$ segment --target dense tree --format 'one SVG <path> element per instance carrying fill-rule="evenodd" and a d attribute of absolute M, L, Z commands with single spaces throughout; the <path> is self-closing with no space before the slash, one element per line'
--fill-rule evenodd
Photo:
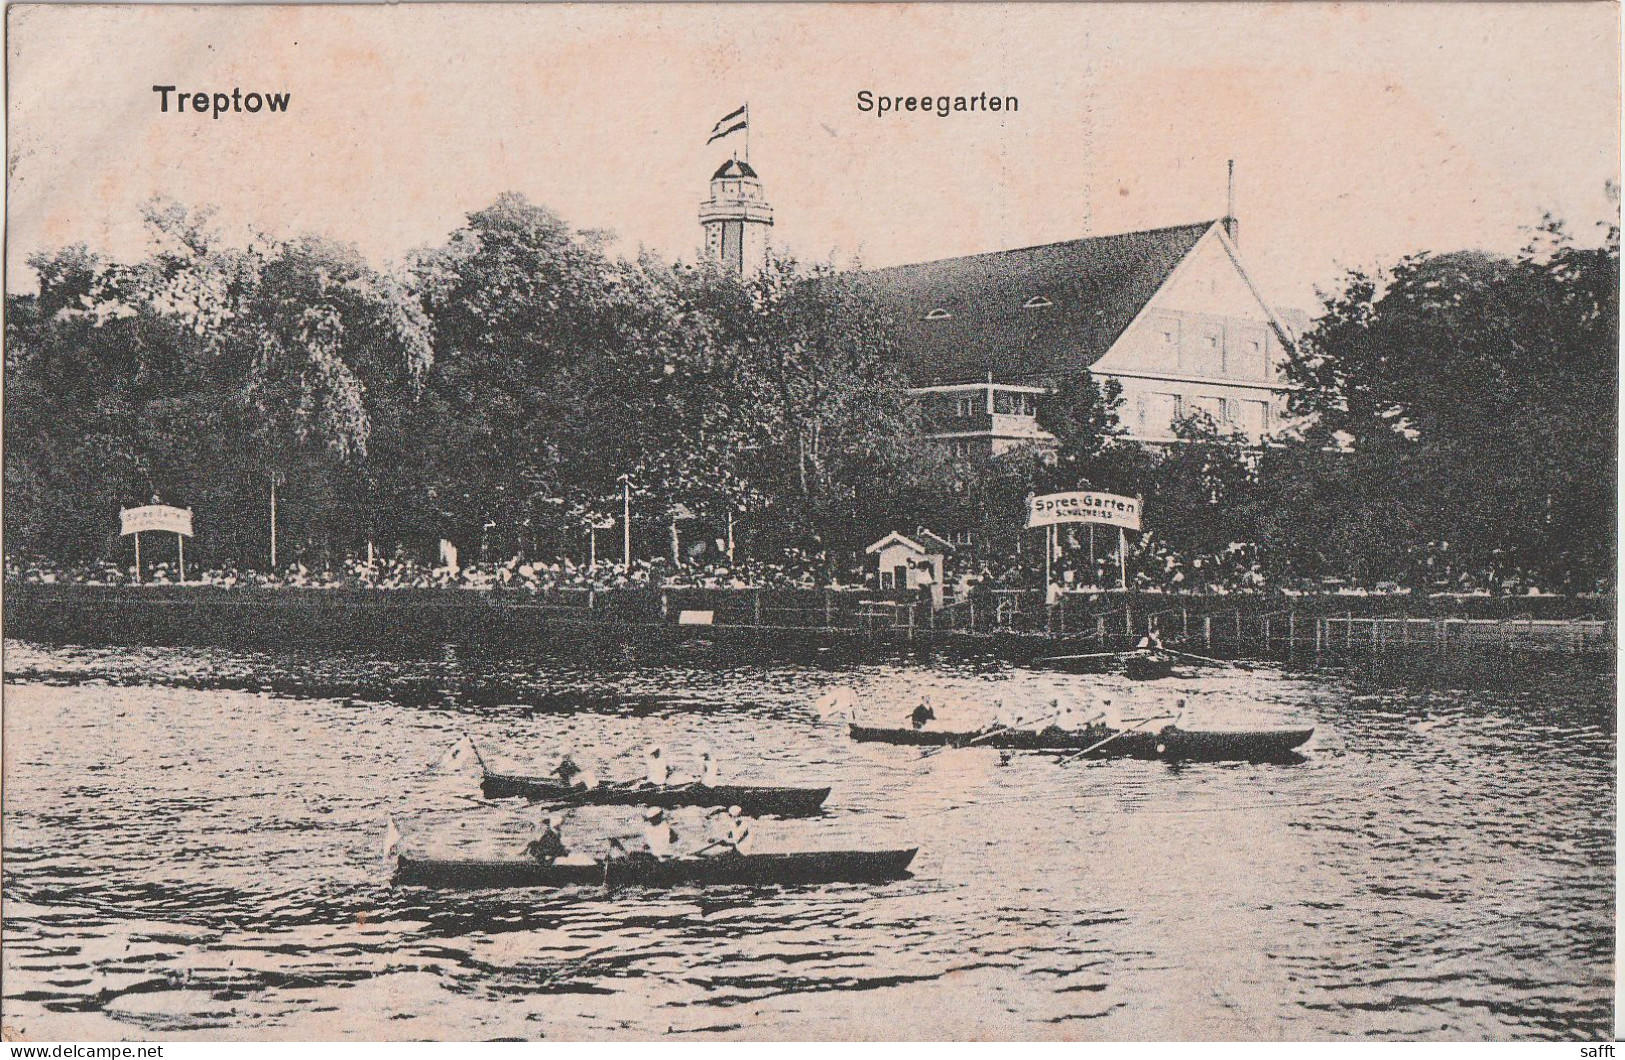
<path fill-rule="evenodd" d="M 1042 380 L 1049 393 L 1041 399 L 1038 409 L 1038 424 L 1056 438 L 1056 448 L 1045 466 L 1051 469 L 1044 485 L 1053 489 L 1106 488 L 1106 480 L 1121 477 L 1123 448 L 1118 442 L 1123 432 L 1119 414 L 1123 401 L 1121 384 L 1115 379 L 1098 380 L 1086 367 L 1056 373 Z"/>
<path fill-rule="evenodd" d="M 1208 415 L 1199 411 L 1174 423 L 1176 442 L 1168 446 L 1152 466 L 1145 470 L 1141 485 L 1148 518 L 1147 526 L 1166 544 L 1180 553 L 1195 555 L 1215 554 L 1234 544 L 1255 540 L 1246 516 L 1254 480 L 1245 450 L 1222 432 Z"/>
<path fill-rule="evenodd" d="M 1534 572 L 1547 584 L 1586 588 L 1612 575 L 1619 232 L 1585 248 L 1549 222 L 1516 257 L 1461 253 L 1409 257 L 1383 275 L 1352 274 L 1305 339 L 1291 368 L 1296 429 L 1260 450 L 1241 447 L 1201 416 L 1180 423 L 1176 442 L 1154 449 L 1122 441 L 1120 390 L 1080 369 L 1052 377 L 1037 416 L 1057 446 L 964 458 L 935 443 L 898 367 L 893 324 L 848 276 L 782 259 L 744 280 L 715 267 L 612 258 L 603 234 L 575 230 L 547 209 L 506 194 L 411 261 L 402 278 L 374 269 L 352 249 L 310 236 L 225 245 L 207 213 L 157 201 L 145 213 L 153 244 L 137 262 L 109 262 L 80 245 L 33 257 L 38 293 L 7 296 L 6 547 L 65 560 L 122 556 L 116 510 L 154 497 L 199 509 L 199 559 L 266 564 L 271 490 L 278 490 L 282 562 L 330 563 L 375 543 L 428 557 L 442 535 L 476 557 L 584 555 L 589 528 L 617 521 L 630 491 L 638 555 L 663 555 L 680 535 L 698 549 L 725 537 L 762 559 L 797 549 L 838 564 L 888 529 L 973 529 L 988 560 L 1022 550 L 1027 494 L 1084 488 L 1142 495 L 1147 509 L 1142 549 L 1208 557 L 1241 545 L 1275 583 L 1335 577 L 1437 584 L 1470 569 Z"/>
<path fill-rule="evenodd" d="M 1301 434 L 1316 458 L 1293 464 L 1296 476 L 1270 478 L 1302 501 L 1325 497 L 1333 483 L 1345 496 L 1336 509 L 1365 528 L 1342 536 L 1350 573 L 1398 575 L 1424 554 L 1448 552 L 1451 567 L 1539 570 L 1551 581 L 1606 578 L 1613 565 L 1618 323 L 1618 228 L 1611 228 L 1601 247 L 1581 248 L 1556 222 L 1548 221 L 1522 253 L 1509 259 L 1473 251 L 1406 258 L 1384 277 L 1354 274 L 1309 333 L 1293 370 L 1296 412 L 1312 418 Z M 1324 550 L 1335 537 L 1293 538 Z M 1316 513 L 1281 505 L 1313 524 Z"/>
<path fill-rule="evenodd" d="M 396 500 L 408 525 L 430 536 L 477 538 L 489 523 L 506 535 L 535 530 L 554 513 L 562 490 L 560 432 L 574 415 L 564 382 L 578 363 L 599 361 L 604 345 L 615 342 L 615 287 L 600 236 L 574 231 L 553 213 L 510 193 L 473 215 L 443 245 L 421 253 L 412 266 L 415 288 L 432 323 L 436 353 L 433 369 L 403 415 L 398 448 L 390 451 Z"/>
<path fill-rule="evenodd" d="M 262 560 L 267 541 L 268 494 L 273 481 L 287 480 L 300 500 L 290 511 L 298 544 L 324 539 L 355 525 L 367 499 L 357 488 L 372 426 L 366 381 L 420 375 L 431 356 L 424 320 L 409 296 L 347 249 L 314 239 L 285 242 L 257 239 L 247 249 L 222 248 L 206 214 L 156 202 L 145 211 L 153 250 L 134 265 L 102 262 L 78 247 L 35 259 L 39 296 L 9 300 L 7 483 L 17 502 L 6 523 L 10 546 L 78 557 L 114 554 L 117 509 L 154 498 L 204 509 L 210 531 L 200 542 L 203 557 Z"/>
<path fill-rule="evenodd" d="M 720 347 L 728 365 L 727 409 L 750 414 L 746 444 L 758 490 L 772 501 L 761 528 L 765 540 L 822 551 L 859 549 L 877 529 L 917 516 L 922 496 L 940 488 L 943 465 L 939 449 L 921 444 L 922 421 L 899 370 L 889 324 L 855 284 L 826 267 L 804 269 L 790 259 L 777 259 L 760 274 L 739 285 L 725 279 L 710 290 L 723 296 L 709 307 L 718 319 Z"/>

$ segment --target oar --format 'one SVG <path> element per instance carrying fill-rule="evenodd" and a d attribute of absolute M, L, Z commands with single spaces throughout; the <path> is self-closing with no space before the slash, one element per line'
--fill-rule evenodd
<path fill-rule="evenodd" d="M 1251 672 L 1255 668 L 1238 662 L 1207 657 L 1166 647 L 1162 647 L 1162 650 L 1172 654 L 1212 664 L 1226 666 Z"/>
<path fill-rule="evenodd" d="M 606 850 L 605 856 L 602 863 L 603 871 L 603 886 L 607 891 L 610 887 L 610 877 L 611 863 L 614 857 L 612 849 L 619 849 L 624 857 L 628 852 L 619 838 L 615 837 L 609 837 L 608 842 L 610 849 Z"/>
<path fill-rule="evenodd" d="M 921 755 L 921 761 L 945 750 L 962 748 L 971 746 L 983 740 L 1004 732 L 1016 731 L 1028 725 L 1051 720 L 1058 717 L 1062 713 L 1058 711 L 1048 716 L 1034 719 L 1017 725 L 997 726 L 962 744 L 945 744 L 929 749 Z"/>
<path fill-rule="evenodd" d="M 944 750 L 968 747 L 1001 733 L 1025 730 L 1025 726 L 1051 721 L 1061 716 L 1061 711 L 1053 714 L 1023 722 L 1013 726 L 996 727 L 962 744 L 955 745 L 947 744 L 932 749 L 922 755 L 922 760 Z M 1104 717 L 1106 712 L 1102 711 L 1082 721 L 1083 726 L 1087 726 Z"/>
<path fill-rule="evenodd" d="M 689 857 L 697 857 L 709 850 L 717 847 L 727 845 L 727 839 L 719 839 L 708 844 L 693 852 Z"/>
<path fill-rule="evenodd" d="M 468 742 L 477 762 L 482 770 L 482 776 L 489 775 L 489 769 L 472 738 L 464 731 L 463 736 Z"/>
<path fill-rule="evenodd" d="M 1179 715 L 1162 715 L 1145 718 L 1130 728 L 1121 730 L 1086 748 L 1072 755 L 1060 760 L 1058 764 L 1063 766 L 1096 750 L 1112 742 L 1120 737 L 1135 731 L 1154 721 L 1177 718 Z"/>

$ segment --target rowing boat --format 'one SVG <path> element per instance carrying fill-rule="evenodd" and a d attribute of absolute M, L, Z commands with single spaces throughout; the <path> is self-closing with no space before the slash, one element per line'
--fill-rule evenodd
<path fill-rule="evenodd" d="M 1167 653 L 1141 649 L 1123 652 L 1104 652 L 1040 657 L 1032 661 L 1033 665 L 1075 674 L 1105 674 L 1121 670 L 1130 680 L 1154 680 L 1171 676 L 1175 659 Z"/>
<path fill-rule="evenodd" d="M 684 806 L 721 807 L 739 806 L 746 816 L 802 817 L 817 814 L 831 790 L 827 787 L 810 788 L 732 785 L 707 785 L 698 783 L 658 786 L 646 782 L 629 784 L 605 784 L 590 788 L 566 785 L 554 779 L 504 774 L 486 771 L 482 781 L 482 792 L 486 798 L 495 799 L 518 797 L 570 806 L 601 805 L 677 807 Z"/>
<path fill-rule="evenodd" d="M 634 886 L 819 884 L 841 882 L 878 882 L 908 878 L 907 869 L 917 849 L 747 854 L 731 852 L 709 857 L 680 857 L 660 860 L 646 855 L 593 860 L 585 859 L 544 863 L 528 859 L 464 860 L 398 856 L 393 877 L 395 885 L 464 889 L 524 888 L 590 886 Z"/>
<path fill-rule="evenodd" d="M 1085 757 L 1153 759 L 1206 762 L 1227 761 L 1298 761 L 1295 750 L 1312 737 L 1313 728 L 1234 731 L 1181 729 L 1172 725 L 1156 730 L 1115 729 L 1105 725 L 1093 725 L 1080 729 L 1062 729 L 1053 725 L 1041 730 L 1020 729 L 960 731 L 881 728 L 850 724 L 850 735 L 856 741 L 901 745 L 961 747 L 971 745 L 1010 750 L 1066 752 L 1077 752 L 1097 746 Z"/>
<path fill-rule="evenodd" d="M 1077 674 L 1103 674 L 1115 671 L 1121 662 L 1122 652 L 1096 652 L 1081 654 L 1046 656 L 1033 659 L 1031 665 Z"/>
<path fill-rule="evenodd" d="M 1152 651 L 1137 651 L 1124 656 L 1124 673 L 1130 680 L 1155 680 L 1168 677 L 1172 674 L 1174 659 L 1168 654 Z"/>

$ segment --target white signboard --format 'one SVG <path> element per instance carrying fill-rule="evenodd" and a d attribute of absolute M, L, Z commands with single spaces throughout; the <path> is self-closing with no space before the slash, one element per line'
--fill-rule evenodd
<path fill-rule="evenodd" d="M 193 536 L 193 514 L 190 509 L 155 504 L 121 510 L 121 537 L 141 532 L 159 531 L 176 533 L 188 537 Z"/>
<path fill-rule="evenodd" d="M 1094 492 L 1065 492 L 1030 497 L 1027 524 L 1029 528 L 1056 524 L 1079 523 L 1100 523 L 1137 531 L 1141 529 L 1141 498 Z"/>

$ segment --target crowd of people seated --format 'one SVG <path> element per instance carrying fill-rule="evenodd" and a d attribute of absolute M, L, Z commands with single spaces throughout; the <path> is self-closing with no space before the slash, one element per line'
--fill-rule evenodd
<path fill-rule="evenodd" d="M 504 562 L 433 566 L 405 555 L 367 559 L 354 556 L 327 568 L 296 561 L 275 572 L 231 564 L 197 569 L 188 564 L 185 581 L 189 585 L 260 588 L 338 588 L 392 590 L 456 589 L 537 594 L 562 594 L 648 588 L 726 590 L 740 589 L 874 591 L 878 574 L 871 566 L 830 571 L 820 557 L 791 549 L 777 563 L 751 558 L 676 566 L 664 558 L 635 560 L 628 571 L 618 562 L 578 564 L 568 558 L 551 561 L 512 558 Z M 1294 594 L 1516 596 L 1609 593 L 1611 584 L 1552 584 L 1538 574 L 1501 565 L 1460 571 L 1440 564 L 1418 563 L 1411 578 L 1360 581 L 1339 577 L 1268 578 L 1254 546 L 1238 542 L 1211 554 L 1185 556 L 1154 539 L 1132 552 L 1128 572 L 1131 586 L 1138 591 L 1209 595 L 1281 592 Z M 946 603 L 965 602 L 981 595 L 990 607 L 999 594 L 1043 592 L 1042 568 L 1031 555 L 987 558 L 966 551 L 946 557 L 943 590 Z M 58 563 L 38 558 L 20 559 L 7 553 L 4 574 L 9 583 L 123 585 L 137 582 L 133 565 L 102 561 Z M 1092 570 L 1087 557 L 1069 553 L 1052 562 L 1051 599 L 1120 588 L 1121 575 L 1115 554 L 1097 555 Z M 175 563 L 163 560 L 143 565 L 141 583 L 170 586 L 182 581 Z"/>
<path fill-rule="evenodd" d="M 628 571 L 618 562 L 579 565 L 568 558 L 550 562 L 513 558 L 503 563 L 432 566 L 404 556 L 371 560 L 352 558 L 328 569 L 295 562 L 276 572 L 230 565 L 198 569 L 188 564 L 184 581 L 189 585 L 260 588 L 337 588 L 394 590 L 454 589 L 540 593 L 648 588 L 765 589 L 862 589 L 865 584 L 861 571 L 828 577 L 820 567 L 799 554 L 791 554 L 781 563 L 754 560 L 676 568 L 666 559 L 636 559 Z M 5 566 L 6 581 L 39 584 L 127 585 L 137 582 L 134 566 L 101 561 L 65 565 L 41 559 L 20 560 L 7 554 Z M 139 582 L 154 585 L 174 585 L 183 581 L 174 562 L 144 563 Z"/>

